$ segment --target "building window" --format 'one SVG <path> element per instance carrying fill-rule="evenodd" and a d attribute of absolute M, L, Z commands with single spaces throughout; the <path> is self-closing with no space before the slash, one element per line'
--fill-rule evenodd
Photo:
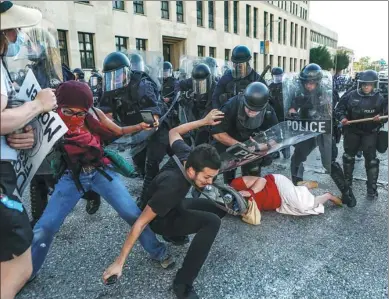
<path fill-rule="evenodd" d="M 258 53 L 254 52 L 254 70 L 258 70 L 258 64 L 257 66 L 258 60 Z"/>
<path fill-rule="evenodd" d="M 209 28 L 213 29 L 215 28 L 214 23 L 214 1 L 208 1 L 208 18 Z"/>
<path fill-rule="evenodd" d="M 205 55 L 205 46 L 198 46 L 198 57 L 204 57 Z"/>
<path fill-rule="evenodd" d="M 58 38 L 60 53 L 61 58 L 61 62 L 69 66 L 69 62 L 67 44 L 67 31 L 63 30 L 58 30 Z"/>
<path fill-rule="evenodd" d="M 297 58 L 294 58 L 294 72 L 298 71 L 297 70 Z"/>
<path fill-rule="evenodd" d="M 238 11 L 239 1 L 234 1 L 233 4 L 233 11 L 234 21 L 233 19 L 234 23 L 233 22 L 234 29 L 234 33 L 237 34 L 238 32 Z"/>
<path fill-rule="evenodd" d="M 134 13 L 140 14 L 144 14 L 144 6 L 143 1 L 133 1 Z"/>
<path fill-rule="evenodd" d="M 294 28 L 294 24 L 295 23 L 291 22 L 290 33 L 290 46 L 293 46 L 294 40 L 294 34 L 293 36 Z"/>
<path fill-rule="evenodd" d="M 197 26 L 203 26 L 203 5 L 202 1 L 196 1 L 197 3 Z"/>
<path fill-rule="evenodd" d="M 139 50 L 146 51 L 147 47 L 147 40 L 145 39 L 140 39 L 136 38 L 136 49 Z"/>
<path fill-rule="evenodd" d="M 224 28 L 225 32 L 229 32 L 229 1 L 224 1 Z"/>
<path fill-rule="evenodd" d="M 304 67 L 306 64 L 306 60 L 304 58 Z"/>
<path fill-rule="evenodd" d="M 125 10 L 124 5 L 124 1 L 112 1 L 113 7 L 115 9 L 121 10 Z"/>
<path fill-rule="evenodd" d="M 287 20 L 284 19 L 283 24 L 284 25 L 283 28 L 283 44 L 286 45 L 287 43 Z"/>
<path fill-rule="evenodd" d="M 295 28 L 294 33 L 295 34 L 294 39 L 294 47 L 297 47 L 298 33 L 298 24 L 295 24 Z"/>
<path fill-rule="evenodd" d="M 300 66 L 299 70 L 302 70 L 303 66 L 303 59 L 300 59 Z"/>
<path fill-rule="evenodd" d="M 278 56 L 278 62 L 277 60 L 278 64 L 277 66 L 280 67 L 282 67 L 282 63 L 281 65 L 282 61 L 281 62 L 282 58 L 281 56 Z"/>
<path fill-rule="evenodd" d="M 274 59 L 274 56 L 272 55 L 270 55 L 270 63 L 269 63 L 271 67 L 275 66 L 273 64 L 274 60 L 273 62 Z"/>
<path fill-rule="evenodd" d="M 84 69 L 91 69 L 95 68 L 94 54 L 93 41 L 93 34 L 90 33 L 78 32 L 79 46 L 80 55 L 81 61 L 81 68 Z"/>
<path fill-rule="evenodd" d="M 278 25 L 278 43 L 281 44 L 282 38 L 282 18 L 279 18 Z"/>
<path fill-rule="evenodd" d="M 250 37 L 251 18 L 251 7 L 250 5 L 246 5 L 246 36 L 249 37 Z"/>
<path fill-rule="evenodd" d="M 116 51 L 123 52 L 125 52 L 127 50 L 128 46 L 128 39 L 127 37 L 115 36 L 115 39 Z"/>
<path fill-rule="evenodd" d="M 216 47 L 209 47 L 209 56 L 215 58 L 216 58 Z"/>
<path fill-rule="evenodd" d="M 229 49 L 225 49 L 225 61 L 229 61 L 230 60 L 230 56 L 231 50 Z"/>
<path fill-rule="evenodd" d="M 253 25 L 254 23 L 253 28 L 253 34 L 254 38 L 255 38 L 259 37 L 257 35 L 257 23 L 258 19 L 257 21 L 258 17 L 258 8 L 255 8 L 254 6 L 254 16 Z"/>
<path fill-rule="evenodd" d="M 169 11 L 169 1 L 161 1 L 161 18 L 165 19 L 169 19 L 170 18 Z"/>
<path fill-rule="evenodd" d="M 264 12 L 264 40 L 268 39 L 267 38 L 267 19 L 268 13 L 266 12 Z"/>
<path fill-rule="evenodd" d="M 304 43 L 304 28 L 305 27 L 301 26 L 300 39 L 300 48 L 303 49 Z"/>
<path fill-rule="evenodd" d="M 176 1 L 176 12 L 177 22 L 184 22 L 184 16 L 183 1 Z"/>
<path fill-rule="evenodd" d="M 283 66 L 282 66 L 284 71 L 286 71 L 286 57 L 283 57 Z"/>
<path fill-rule="evenodd" d="M 270 14 L 270 41 L 273 41 L 274 29 L 273 31 L 274 27 L 273 29 L 274 18 L 274 15 L 272 14 Z"/>

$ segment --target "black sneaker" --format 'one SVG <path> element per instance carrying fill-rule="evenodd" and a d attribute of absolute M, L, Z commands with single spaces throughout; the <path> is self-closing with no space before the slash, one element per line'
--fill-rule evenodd
<path fill-rule="evenodd" d="M 97 199 L 91 199 L 87 200 L 86 208 L 86 212 L 90 215 L 91 215 L 95 214 L 98 210 L 100 206 L 101 202 L 101 199 L 99 198 L 95 198 Z"/>
<path fill-rule="evenodd" d="M 193 286 L 191 286 L 183 284 L 179 284 L 173 283 L 173 290 L 178 299 L 198 299 L 200 298 L 196 293 L 194 290 Z"/>
<path fill-rule="evenodd" d="M 181 246 L 186 244 L 190 241 L 188 236 L 176 236 L 172 237 L 162 236 L 165 241 L 171 243 L 175 246 Z"/>

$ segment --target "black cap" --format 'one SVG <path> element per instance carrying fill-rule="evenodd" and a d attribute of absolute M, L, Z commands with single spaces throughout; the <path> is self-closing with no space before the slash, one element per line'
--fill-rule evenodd
<path fill-rule="evenodd" d="M 253 111 L 259 111 L 263 110 L 267 106 L 269 98 L 269 92 L 268 87 L 264 84 L 260 82 L 254 82 L 250 84 L 249 84 L 245 90 L 244 93 L 244 103 L 247 108 Z"/>
<path fill-rule="evenodd" d="M 110 72 L 121 68 L 126 67 L 130 68 L 130 62 L 127 56 L 121 52 L 113 52 L 108 55 L 104 60 L 103 65 L 103 72 Z"/>

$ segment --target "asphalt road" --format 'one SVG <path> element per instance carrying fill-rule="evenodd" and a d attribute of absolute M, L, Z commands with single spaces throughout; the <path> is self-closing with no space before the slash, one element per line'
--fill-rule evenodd
<path fill-rule="evenodd" d="M 363 158 L 356 162 L 354 192 L 358 200 L 357 206 L 352 209 L 346 207 L 338 208 L 327 202 L 325 212 L 322 216 L 295 217 L 282 215 L 275 212 L 263 212 L 260 226 L 251 226 L 232 216 L 223 218 L 221 229 L 208 258 L 194 286 L 201 298 L 211 299 L 308 298 L 350 298 L 355 299 L 388 298 L 388 226 L 387 199 L 388 158 L 386 153 L 380 156 L 381 162 L 379 200 L 372 202 L 366 201 L 365 175 Z M 85 211 L 85 201 L 81 200 L 66 220 L 56 238 L 40 275 L 19 294 L 18 299 L 69 299 L 73 298 L 104 299 L 112 298 L 147 299 L 175 299 L 170 288 L 173 277 L 189 246 L 170 248 L 178 264 L 174 269 L 164 270 L 156 263 L 150 260 L 138 243 L 127 261 L 123 276 L 117 284 L 112 286 L 104 286 L 101 279 L 103 271 L 117 256 L 129 227 L 105 201 L 97 214 L 90 216 Z M 307 160 L 305 179 L 314 179 L 320 182 L 320 187 L 313 192 L 317 194 L 329 191 L 337 193 L 335 186 L 327 174 L 322 173 L 317 152 Z M 288 163 L 281 158 L 262 172 L 267 173 L 280 173 L 289 176 Z M 140 193 L 141 181 L 137 179 L 125 181 L 134 198 Z M 24 199 L 28 203 L 28 193 Z"/>

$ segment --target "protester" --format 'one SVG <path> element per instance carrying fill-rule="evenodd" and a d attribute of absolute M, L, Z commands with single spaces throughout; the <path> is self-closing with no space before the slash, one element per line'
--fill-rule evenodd
<path fill-rule="evenodd" d="M 147 205 L 140 216 L 131 229 L 120 254 L 112 265 L 104 272 L 103 277 L 104 282 L 114 275 L 121 277 L 123 266 L 135 243 L 144 229 L 150 224 L 151 229 L 158 234 L 171 237 L 195 234 L 181 268 L 177 273 L 173 283 L 173 290 L 178 298 L 199 298 L 193 288 L 193 283 L 206 259 L 220 227 L 220 218 L 224 216 L 225 212 L 216 207 L 213 203 L 206 199 L 185 199 L 192 184 L 199 188 L 203 188 L 211 183 L 217 174 L 221 164 L 220 158 L 215 148 L 207 144 L 200 145 L 192 150 L 184 141 L 182 136 L 190 131 L 209 125 L 213 126 L 219 124 L 223 114 L 215 108 L 204 119 L 184 124 L 169 131 L 169 139 L 172 149 L 179 161 L 184 165 L 185 169 L 171 158 L 152 182 L 147 193 Z"/>
<path fill-rule="evenodd" d="M 17 149 L 27 149 L 33 146 L 34 138 L 31 126 L 26 125 L 41 113 L 50 111 L 56 107 L 56 99 L 52 89 L 41 90 L 37 95 L 34 101 L 23 103 L 16 108 L 15 97 L 16 93 L 8 70 L 4 61 L 4 57 L 11 57 L 17 55 L 21 47 L 22 34 L 19 29 L 33 26 L 39 23 L 42 18 L 41 13 L 37 10 L 15 5 L 8 1 L 0 2 L 1 23 L 0 34 L 1 74 L 1 143 L 0 212 L 0 239 L 1 299 L 12 299 L 23 286 L 30 276 L 32 270 L 31 257 L 31 249 L 32 233 L 27 214 L 19 198 L 13 195 L 16 185 L 16 174 L 12 163 L 17 160 Z M 24 133 L 15 134 L 19 130 L 23 129 Z"/>
<path fill-rule="evenodd" d="M 48 204 L 42 216 L 33 229 L 34 235 L 32 247 L 33 271 L 32 278 L 36 275 L 43 264 L 55 235 L 58 231 L 66 217 L 71 211 L 85 192 L 92 190 L 99 194 L 109 203 L 128 224 L 132 225 L 141 213 L 127 189 L 113 168 L 111 160 L 104 155 L 102 144 L 103 140 L 109 140 L 122 135 L 150 129 L 150 125 L 143 123 L 127 127 L 119 127 L 106 117 L 103 112 L 96 110 L 101 122 L 97 120 L 89 112 L 93 104 L 93 97 L 92 92 L 87 84 L 76 81 L 67 81 L 59 86 L 56 92 L 58 99 L 58 113 L 69 129 L 64 138 L 63 145 L 58 147 L 62 152 L 62 166 L 58 168 L 64 170 L 56 186 Z M 152 258 L 160 262 L 164 269 L 174 264 L 164 244 L 159 242 L 150 228 L 146 227 L 140 237 L 140 243 Z"/>

